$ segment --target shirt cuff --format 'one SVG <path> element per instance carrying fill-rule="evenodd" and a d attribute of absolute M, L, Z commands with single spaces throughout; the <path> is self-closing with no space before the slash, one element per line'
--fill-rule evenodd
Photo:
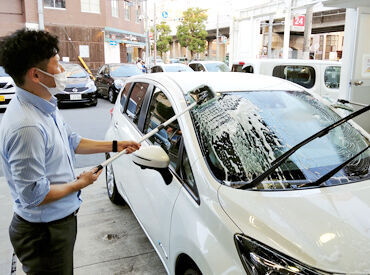
<path fill-rule="evenodd" d="M 80 143 L 80 142 L 82 138 L 80 135 L 74 132 L 69 136 L 69 141 L 72 147 L 73 151 L 74 153 L 75 151 Z"/>
<path fill-rule="evenodd" d="M 21 203 L 24 208 L 33 208 L 39 205 L 43 201 L 50 190 L 50 183 L 48 179 L 47 178 L 43 178 L 35 182 L 29 183 L 15 183 L 19 186 L 20 185 L 22 186 L 19 191 L 21 191 L 17 193 L 19 194 L 19 199 Z"/>

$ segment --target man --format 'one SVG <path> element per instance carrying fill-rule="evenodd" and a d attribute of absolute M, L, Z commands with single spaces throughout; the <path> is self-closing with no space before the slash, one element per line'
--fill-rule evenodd
<path fill-rule="evenodd" d="M 130 154 L 141 146 L 134 141 L 98 141 L 82 138 L 71 130 L 62 117 L 57 107 L 57 101 L 53 95 L 65 89 L 66 78 L 64 70 L 59 63 L 58 46 L 57 38 L 44 31 L 34 31 L 20 30 L 0 42 L 0 63 L 8 74 L 13 78 L 17 86 L 16 95 L 9 104 L 0 125 L 0 152 L 4 173 L 14 201 L 14 215 L 9 229 L 10 239 L 16 254 L 23 266 L 23 270 L 28 274 L 73 274 L 73 251 L 77 230 L 76 214 L 81 204 L 80 190 L 96 181 L 102 171 L 97 172 L 96 168 L 81 174 L 76 178 L 73 166 L 75 153 L 85 154 L 120 151 L 126 148 Z"/>

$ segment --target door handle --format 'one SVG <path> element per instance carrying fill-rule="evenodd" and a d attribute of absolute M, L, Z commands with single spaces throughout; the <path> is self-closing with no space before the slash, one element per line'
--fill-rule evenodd
<path fill-rule="evenodd" d="M 361 86 L 363 83 L 363 81 L 359 80 L 357 81 L 355 81 L 354 84 L 356 86 Z"/>

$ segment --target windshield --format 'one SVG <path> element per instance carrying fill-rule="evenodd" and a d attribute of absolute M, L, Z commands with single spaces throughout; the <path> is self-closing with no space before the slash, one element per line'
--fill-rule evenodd
<path fill-rule="evenodd" d="M 67 78 L 87 78 L 88 76 L 88 75 L 84 69 L 78 65 L 64 64 L 62 65 L 66 71 L 66 74 Z"/>
<path fill-rule="evenodd" d="M 211 171 L 217 179 L 233 187 L 238 187 L 244 182 L 249 182 L 268 169 L 276 158 L 303 140 L 341 118 L 326 106 L 320 103 L 306 92 L 276 91 L 252 91 L 250 92 L 238 92 L 223 94 L 220 98 L 192 111 L 192 118 L 199 138 L 203 153 Z M 326 135 L 309 143 L 301 148 L 295 153 L 261 184 L 255 188 L 259 189 L 285 189 L 294 184 L 311 182 L 316 180 L 366 147 L 369 142 L 356 130 L 350 124 L 346 123 L 331 131 Z M 352 182 L 369 176 L 370 153 L 366 151 L 328 181 L 327 185 Z"/>
<path fill-rule="evenodd" d="M 114 77 L 129 77 L 135 75 L 142 74 L 142 71 L 135 65 L 113 65 L 110 67 L 111 71 L 111 76 Z"/>
<path fill-rule="evenodd" d="M 182 72 L 186 71 L 190 72 L 194 71 L 189 67 L 187 66 L 166 66 L 165 68 L 166 72 Z"/>
<path fill-rule="evenodd" d="M 0 66 L 0 77 L 9 77 L 9 75 L 7 74 L 2 66 Z"/>
<path fill-rule="evenodd" d="M 210 73 L 211 72 L 230 72 L 230 71 L 226 64 L 222 63 L 205 63 L 204 65 Z"/>

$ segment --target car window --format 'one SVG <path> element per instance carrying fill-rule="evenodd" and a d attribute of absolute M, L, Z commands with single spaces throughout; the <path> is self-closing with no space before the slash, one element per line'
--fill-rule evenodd
<path fill-rule="evenodd" d="M 121 96 L 120 103 L 121 106 L 120 107 L 121 112 L 123 112 L 123 109 L 129 92 L 131 85 L 131 83 L 127 83 L 123 89 Z M 133 111 L 135 111 L 134 109 Z"/>
<path fill-rule="evenodd" d="M 119 64 L 115 65 L 111 65 L 111 76 L 114 77 L 129 77 L 135 75 L 142 74 L 143 72 L 135 65 L 126 65 L 128 64 L 122 65 Z"/>
<path fill-rule="evenodd" d="M 198 71 L 206 71 L 206 70 L 202 64 L 198 64 Z"/>
<path fill-rule="evenodd" d="M 273 68 L 273 76 L 288 80 L 309 89 L 310 88 L 312 88 L 315 84 L 316 77 L 315 74 L 315 70 L 314 68 L 310 66 L 290 65 L 280 65 Z"/>
<path fill-rule="evenodd" d="M 109 67 L 107 66 L 105 66 L 104 70 L 104 74 L 107 75 L 109 75 Z"/>
<path fill-rule="evenodd" d="M 145 95 L 147 91 L 149 85 L 150 84 L 146 83 L 136 82 L 138 83 L 135 83 L 132 89 L 126 112 L 129 118 L 137 125 L 138 123 L 140 111 L 144 100 Z"/>
<path fill-rule="evenodd" d="M 334 89 L 338 89 L 340 84 L 340 80 L 341 68 L 340 66 L 327 66 L 324 73 L 324 79 L 325 85 L 327 88 Z"/>
<path fill-rule="evenodd" d="M 235 64 L 232 66 L 232 70 L 230 71 L 235 72 L 242 72 L 243 66 L 242 64 Z"/>
<path fill-rule="evenodd" d="M 205 66 L 209 72 L 230 72 L 230 70 L 226 64 L 224 63 L 206 63 Z M 206 70 L 204 69 L 203 69 L 204 71 Z"/>
<path fill-rule="evenodd" d="M 148 133 L 162 123 L 166 121 L 175 115 L 174 111 L 170 102 L 167 97 L 160 89 L 156 87 L 153 94 L 150 104 L 149 110 L 146 119 L 144 129 L 144 133 Z M 152 143 L 161 146 L 166 152 L 169 156 L 170 160 L 170 163 L 175 169 L 178 158 L 180 142 L 181 136 L 182 138 L 182 133 L 178 124 L 177 119 L 174 122 L 163 128 L 156 134 L 149 138 Z"/>
<path fill-rule="evenodd" d="M 104 71 L 105 67 L 104 64 L 98 71 L 98 75 L 102 75 Z"/>
<path fill-rule="evenodd" d="M 80 66 L 76 64 L 64 64 L 63 66 L 66 72 L 66 77 L 69 78 L 87 78 L 88 76 L 87 72 Z"/>
<path fill-rule="evenodd" d="M 217 100 L 208 102 L 204 108 L 195 109 L 191 111 L 193 121 L 204 157 L 208 164 L 210 170 L 217 179 L 230 186 L 237 187 L 243 182 L 250 182 L 269 168 L 274 160 L 282 154 L 320 130 L 341 119 L 338 114 L 306 92 L 290 91 L 250 91 L 242 92 L 225 93 Z M 313 182 L 348 159 L 368 146 L 369 140 L 365 137 L 349 123 L 345 123 L 312 142 L 307 144 L 295 152 L 262 183 L 256 189 L 287 189 L 298 182 L 302 183 Z M 360 178 L 369 179 L 370 154 L 368 150 L 327 181 L 328 185 L 344 184 L 356 181 Z"/>
<path fill-rule="evenodd" d="M 199 197 L 197 188 L 193 173 L 191 167 L 189 159 L 187 154 L 185 148 L 183 149 L 182 158 L 182 163 L 181 176 L 184 182 L 191 191 L 192 195 L 199 201 Z"/>
<path fill-rule="evenodd" d="M 242 72 L 247 73 L 254 73 L 254 69 L 252 65 L 248 65 L 248 66 L 243 67 Z"/>
<path fill-rule="evenodd" d="M 189 64 L 190 67 L 195 71 L 199 70 L 198 69 L 197 64 Z"/>
<path fill-rule="evenodd" d="M 157 66 L 153 66 L 155 67 L 152 67 L 151 72 L 152 73 L 156 73 L 157 71 Z"/>

